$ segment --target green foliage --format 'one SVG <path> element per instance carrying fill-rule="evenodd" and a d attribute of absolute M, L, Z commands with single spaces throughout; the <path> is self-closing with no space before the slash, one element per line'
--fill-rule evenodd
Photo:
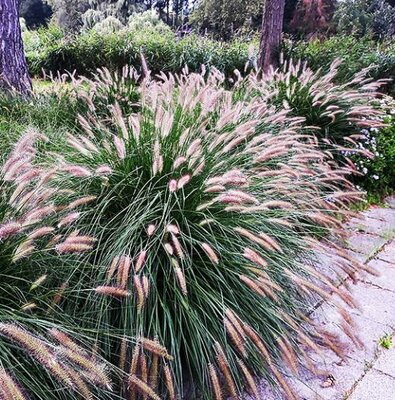
<path fill-rule="evenodd" d="M 238 84 L 239 88 L 236 92 L 240 91 L 242 96 L 249 97 L 260 96 L 269 106 L 273 106 L 278 110 L 289 110 L 290 115 L 302 118 L 307 127 L 311 127 L 310 134 L 317 138 L 322 149 L 332 151 L 339 161 L 346 149 L 356 145 L 355 138 L 363 127 L 377 128 L 381 124 L 376 120 L 383 114 L 372 105 L 382 84 L 366 78 L 366 72 L 362 71 L 344 85 L 335 83 L 340 63 L 338 60 L 333 62 L 326 74 L 312 71 L 305 63 L 285 61 L 281 69 L 268 72 L 262 79 L 257 75 L 252 74 Z"/>
<path fill-rule="evenodd" d="M 338 32 L 347 35 L 354 35 L 358 37 L 362 37 L 368 35 L 372 35 L 377 39 L 382 39 L 390 38 L 395 36 L 395 7 L 391 6 L 386 0 L 345 0 L 340 2 L 336 11 L 333 22 Z"/>
<path fill-rule="evenodd" d="M 243 71 L 249 60 L 249 45 L 241 41 L 236 41 L 229 43 L 219 42 L 191 35 L 179 40 L 170 30 L 163 29 L 162 24 L 143 29 L 125 29 L 113 34 L 100 34 L 94 31 L 83 33 L 73 38 L 64 37 L 59 29 L 53 26 L 47 30 L 43 29 L 36 32 L 29 32 L 24 34 L 27 61 L 32 75 L 41 75 L 42 70 L 56 74 L 57 71 L 75 71 L 79 74 L 87 75 L 95 72 L 97 68 L 104 66 L 112 70 L 120 70 L 125 64 L 137 67 L 140 65 L 140 54 L 143 53 L 153 74 L 161 72 L 180 72 L 186 64 L 192 72 L 200 70 L 202 65 L 209 67 L 213 66 L 231 76 L 235 68 Z"/>
<path fill-rule="evenodd" d="M 371 67 L 369 74 L 374 80 L 387 78 L 391 79 L 395 74 L 395 42 L 378 43 L 368 37 L 357 38 L 350 36 L 334 36 L 324 41 L 316 40 L 308 42 L 298 42 L 286 41 L 284 44 L 284 52 L 287 58 L 306 61 L 312 70 L 317 70 L 321 68 L 326 72 L 329 68 L 331 63 L 336 59 L 342 60 L 336 79 L 338 83 L 345 83 L 350 80 L 353 76 L 364 68 Z M 394 85 L 390 82 L 387 86 L 386 90 L 390 92 L 394 92 Z"/>
<path fill-rule="evenodd" d="M 24 19 L 28 28 L 31 29 L 36 28 L 42 25 L 46 25 L 50 17 L 51 17 L 52 11 L 48 4 L 43 0 L 20 0 L 19 3 L 19 13 L 20 17 Z"/>
<path fill-rule="evenodd" d="M 353 159 L 361 176 L 356 178 L 357 183 L 367 192 L 369 196 L 375 196 L 379 200 L 386 195 L 395 192 L 395 173 L 394 169 L 395 161 L 395 101 L 391 98 L 385 98 L 377 105 L 387 113 L 381 118 L 386 125 L 380 129 L 371 128 L 362 130 L 363 140 L 360 141 L 359 147 L 368 150 L 372 156 L 368 157 L 363 157 L 355 155 Z"/>
<path fill-rule="evenodd" d="M 135 71 L 126 68 L 120 73 L 101 70 L 94 79 L 74 79 L 67 85 L 61 80 L 53 86 L 55 93 L 44 91 L 36 100 L 4 99 L 2 106 L 11 111 L 9 118 L 34 123 L 47 133 L 49 140 L 39 145 L 36 164 L 43 174 L 29 184 L 34 188 L 40 178 L 46 177 L 36 190 L 48 190 L 51 195 L 46 201 L 57 206 L 49 219 L 39 222 L 51 228 L 51 244 L 37 242 L 40 269 L 29 268 L 37 277 L 48 275 L 44 282 L 38 286 L 36 277 L 29 279 L 28 288 L 33 287 L 32 294 L 26 295 L 26 286 L 9 275 L 11 290 L 41 305 L 33 316 L 43 315 L 96 341 L 100 353 L 112 364 L 113 398 L 127 398 L 137 389 L 145 394 L 151 389 L 162 398 L 172 398 L 173 387 L 177 396 L 212 398 L 219 385 L 236 395 L 246 388 L 255 393 L 254 376 L 262 376 L 290 395 L 291 391 L 282 377 L 286 365 L 292 372 L 305 358 L 300 345 L 318 349 L 312 341 L 342 352 L 332 334 L 306 320 L 304 315 L 314 303 L 336 291 L 345 326 L 348 318 L 340 299 L 352 307 L 353 301 L 345 290 L 336 288 L 333 278 L 345 272 L 355 272 L 355 264 L 338 263 L 345 271 L 315 271 L 316 258 L 311 248 L 317 228 L 327 233 L 340 226 L 335 216 L 358 195 L 344 178 L 344 170 L 334 169 L 317 146 L 314 137 L 304 137 L 305 129 L 283 110 L 276 111 L 257 96 L 248 99 L 225 89 L 225 76 L 215 70 L 206 75 L 185 74 L 177 78 L 172 75 L 141 80 Z M 146 370 L 154 371 L 158 364 L 159 385 L 151 380 L 144 386 Z M 51 300 L 63 286 L 60 300 L 51 305 Z M 61 108 L 71 116 L 62 123 Z M 34 107 L 45 108 L 48 121 Z M 104 388 L 96 397 L 105 399 L 108 394 Z M 63 392 L 72 399 L 75 394 L 66 387 Z M 75 125 L 76 109 L 81 114 Z M 319 251 L 327 252 L 324 242 Z M 321 179 L 330 173 L 331 179 Z"/>
<path fill-rule="evenodd" d="M 129 17 L 128 21 L 128 25 L 129 29 L 136 32 L 140 31 L 151 30 L 153 29 L 158 32 L 162 31 L 163 32 L 170 32 L 170 27 L 163 22 L 159 17 L 158 13 L 153 10 L 148 10 L 141 13 L 134 13 Z"/>
<path fill-rule="evenodd" d="M 95 360 L 91 358 L 92 354 L 85 348 L 86 338 L 82 332 L 77 336 L 67 328 L 69 318 L 57 312 L 55 298 L 58 287 L 54 285 L 54 276 L 58 278 L 61 270 L 66 268 L 62 261 L 55 257 L 53 237 L 63 231 L 61 220 L 67 211 L 54 215 L 53 193 L 44 188 L 42 170 L 35 164 L 40 142 L 46 139 L 34 129 L 29 129 L 13 143 L 12 149 L 0 172 L 0 277 L 2 283 L 0 289 L 0 396 L 6 399 L 27 399 L 27 392 L 38 398 L 67 400 L 79 395 L 85 398 L 107 398 L 110 382 L 105 370 L 105 366 L 99 358 Z M 78 337 L 79 345 L 66 336 L 66 332 Z M 60 340 L 59 324 L 63 325 L 61 329 L 64 333 Z M 72 343 L 74 350 L 69 347 Z"/>
<path fill-rule="evenodd" d="M 393 346 L 393 342 L 392 337 L 390 334 L 387 334 L 380 338 L 378 344 L 382 347 L 388 350 L 389 349 Z"/>
<path fill-rule="evenodd" d="M 221 39 L 229 39 L 236 35 L 239 30 L 251 31 L 256 29 L 260 26 L 263 6 L 261 0 L 203 0 L 198 6 L 191 15 L 190 22 L 202 33 L 206 31 Z"/>
<path fill-rule="evenodd" d="M 253 374 L 263 375 L 280 385 L 285 392 L 292 392 L 279 373 L 279 359 L 284 353 L 293 355 L 296 364 L 301 356 L 295 337 L 330 340 L 326 333 L 312 325 L 301 325 L 300 312 L 306 312 L 314 298 L 335 289 L 330 277 L 316 276 L 310 268 L 316 263 L 309 249 L 310 233 L 322 224 L 325 229 L 339 224 L 332 214 L 339 210 L 337 197 L 342 174 L 329 169 L 313 140 L 299 141 L 299 127 L 294 121 L 263 107 L 257 111 L 259 100 L 244 104 L 229 102 L 231 94 L 223 89 L 224 76 L 215 71 L 205 79 L 200 75 L 183 75 L 178 81 L 172 76 L 126 85 L 138 89 L 139 109 L 121 108 L 117 97 L 113 103 L 107 96 L 109 114 L 102 115 L 83 94 L 90 110 L 80 118 L 81 129 L 54 144 L 54 149 L 45 157 L 50 171 L 61 160 L 59 171 L 51 184 L 63 194 L 58 203 L 65 206 L 77 196 L 90 199 L 77 219 L 70 226 L 70 231 L 96 238 L 94 249 L 80 259 L 67 259 L 77 277 L 78 296 L 65 298 L 63 309 L 66 315 L 73 315 L 86 331 L 99 332 L 111 339 L 100 348 L 110 361 L 132 371 L 128 388 L 121 389 L 124 396 L 138 384 L 145 364 L 153 366 L 156 352 L 143 344 L 154 338 L 162 356 L 159 362 L 160 384 L 150 386 L 161 397 L 173 397 L 169 379 L 174 380 L 174 390 L 182 397 L 193 383 L 189 396 L 211 399 L 216 389 L 216 378 L 234 394 L 240 393 L 246 382 L 242 365 Z M 106 99 L 102 94 L 112 78 L 105 72 L 89 85 L 100 95 L 91 98 Z M 137 369 L 121 359 L 124 344 L 129 355 L 138 354 Z M 86 248 L 83 239 L 74 241 L 70 251 Z M 341 193 L 339 204 L 352 199 L 353 193 Z M 313 277 L 323 281 L 324 292 L 310 281 Z M 331 171 L 331 181 L 320 181 L 320 177 Z M 339 291 L 340 298 L 352 305 L 346 293 Z"/>

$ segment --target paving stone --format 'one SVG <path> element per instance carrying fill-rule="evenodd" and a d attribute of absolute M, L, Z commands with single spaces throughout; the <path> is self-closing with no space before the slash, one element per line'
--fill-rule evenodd
<path fill-rule="evenodd" d="M 385 201 L 385 202 L 389 207 L 394 208 L 395 208 L 395 196 L 389 196 Z"/>
<path fill-rule="evenodd" d="M 358 371 L 352 373 L 362 374 L 366 363 L 371 363 L 374 359 L 377 352 L 379 338 L 392 331 L 392 327 L 384 323 L 376 321 L 369 317 L 369 310 L 364 307 L 360 310 L 347 308 L 350 313 L 355 325 L 354 330 L 362 344 L 362 347 L 358 347 L 345 335 L 343 330 L 340 325 L 341 319 L 340 315 L 336 310 L 336 308 L 328 304 L 325 304 L 313 313 L 311 317 L 328 331 L 339 336 L 342 341 L 348 348 L 347 354 L 349 359 L 359 363 Z M 318 367 L 325 370 L 337 371 L 339 367 L 338 364 L 340 359 L 331 352 L 327 352 L 323 361 L 319 357 L 314 357 L 317 362 Z M 364 285 L 361 281 L 359 285 Z M 358 297 L 355 293 L 354 297 Z"/>
<path fill-rule="evenodd" d="M 356 381 L 357 381 L 365 374 L 365 365 L 352 359 L 348 359 L 340 365 L 336 364 L 332 364 L 328 365 L 328 373 L 334 377 L 335 381 L 333 386 L 325 387 L 321 386 L 325 379 L 316 379 L 305 382 L 299 382 L 297 393 L 304 393 L 306 400 L 320 399 L 331 400 L 343 400 L 348 393 L 350 392 Z"/>
<path fill-rule="evenodd" d="M 395 225 L 395 209 L 391 208 L 387 208 L 371 207 L 371 208 L 361 213 L 363 217 L 368 218 L 373 218 L 381 220 L 390 222 L 394 227 Z"/>
<path fill-rule="evenodd" d="M 386 220 L 371 218 L 361 216 L 356 218 L 352 218 L 345 226 L 348 230 L 355 232 L 361 232 L 375 235 L 380 236 L 388 240 L 395 237 L 395 226 L 392 220 Z"/>
<path fill-rule="evenodd" d="M 360 310 L 350 311 L 355 315 L 361 316 L 368 321 L 373 321 L 377 323 L 391 327 L 395 325 L 395 293 L 387 290 L 381 289 L 371 284 L 363 282 L 358 282 L 354 291 L 353 292 L 354 298 L 360 307 Z M 374 326 L 370 327 L 368 323 L 361 325 L 362 331 L 359 333 L 363 333 L 368 329 L 374 328 Z"/>
<path fill-rule="evenodd" d="M 368 256 L 372 255 L 382 247 L 387 241 L 386 239 L 382 237 L 364 233 L 354 233 L 348 238 L 347 243 L 349 248 L 354 251 Z"/>
<path fill-rule="evenodd" d="M 394 343 L 390 349 L 382 349 L 382 350 L 380 355 L 376 361 L 373 366 L 373 370 L 374 369 L 391 376 L 395 378 L 395 346 Z"/>
<path fill-rule="evenodd" d="M 348 283 L 359 308 L 355 309 L 345 306 L 352 315 L 355 324 L 354 329 L 363 344 L 363 348 L 355 345 L 345 334 L 340 325 L 341 318 L 333 305 L 323 302 L 310 317 L 328 331 L 338 334 L 349 350 L 346 359 L 342 363 L 336 355 L 326 349 L 321 356 L 312 354 L 311 357 L 317 367 L 321 372 L 321 376 L 315 376 L 310 372 L 304 372 L 301 376 L 287 379 L 300 400 L 395 400 L 395 348 L 386 351 L 378 345 L 379 339 L 386 334 L 395 334 L 395 240 L 387 244 L 390 234 L 395 226 L 395 196 L 386 202 L 393 208 L 372 208 L 362 214 L 362 219 L 350 220 L 347 228 L 352 232 L 348 240 L 349 247 L 348 251 L 359 261 L 363 263 L 368 261 L 368 265 L 379 272 L 379 276 L 361 273 L 356 284 L 352 286 L 347 279 L 344 284 Z M 336 276 L 337 270 L 334 266 L 337 258 L 333 254 L 319 253 L 317 270 L 333 273 L 333 279 L 340 281 L 345 278 L 342 274 Z M 263 382 L 259 385 L 261 399 L 270 400 L 283 400 L 283 396 L 278 392 L 274 392 L 267 383 Z M 327 373 L 334 376 L 335 384 L 327 389 L 321 386 Z M 369 258 L 386 243 L 385 247 L 370 262 Z M 341 302 L 335 295 L 334 300 Z"/>
<path fill-rule="evenodd" d="M 395 264 L 395 240 L 393 240 L 384 247 L 383 251 L 380 252 L 377 256 L 378 259 L 386 261 L 389 263 L 391 263 Z"/>
<path fill-rule="evenodd" d="M 361 263 L 365 263 L 368 259 L 370 255 L 369 254 L 365 254 L 359 253 L 349 249 L 347 249 L 347 253 L 351 255 L 355 260 L 360 262 Z"/>
<path fill-rule="evenodd" d="M 329 254 L 322 251 L 317 253 L 317 262 L 316 269 L 321 272 L 329 276 L 337 283 L 341 282 L 349 275 L 338 266 L 337 267 L 337 263 L 343 261 L 341 257 L 333 254 Z M 365 262 L 365 256 L 354 252 L 355 257 L 358 261 Z M 361 255 L 363 259 L 361 260 Z"/>
<path fill-rule="evenodd" d="M 369 274 L 365 274 L 361 279 L 361 281 L 369 283 L 387 290 L 390 290 L 395 293 L 395 265 L 379 259 L 375 258 L 368 263 L 368 266 L 372 267 L 380 276 L 374 276 Z"/>
<path fill-rule="evenodd" d="M 351 395 L 348 399 L 351 400 L 394 400 L 395 396 L 395 378 L 389 376 L 381 373 L 375 370 L 370 370 L 366 375 L 358 384 L 355 389 Z"/>

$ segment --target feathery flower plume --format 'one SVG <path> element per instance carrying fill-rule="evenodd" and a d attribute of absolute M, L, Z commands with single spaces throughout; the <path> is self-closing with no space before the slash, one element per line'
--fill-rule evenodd
<path fill-rule="evenodd" d="M 175 390 L 173 380 L 172 373 L 168 365 L 166 364 L 165 363 L 164 368 L 165 382 L 167 390 L 169 400 L 176 400 Z"/>
<path fill-rule="evenodd" d="M 180 242 L 176 236 L 172 233 L 171 236 L 172 242 L 177 255 L 180 259 L 184 259 L 185 256 L 184 251 Z"/>
<path fill-rule="evenodd" d="M 267 243 L 267 241 L 260 237 L 252 233 L 246 229 L 244 228 L 237 227 L 233 229 L 240 234 L 242 236 L 256 243 L 262 247 L 264 249 L 269 251 L 273 250 L 273 247 Z"/>
<path fill-rule="evenodd" d="M 211 364 L 208 365 L 212 389 L 212 390 L 215 400 L 223 400 L 223 398 L 219 379 L 216 371 L 214 366 Z"/>
<path fill-rule="evenodd" d="M 191 176 L 189 175 L 183 175 L 178 181 L 177 186 L 177 190 L 183 189 L 185 185 L 190 182 L 191 178 Z"/>
<path fill-rule="evenodd" d="M 143 351 L 142 353 L 141 351 L 139 363 L 140 367 L 140 379 L 145 383 L 148 385 L 148 368 L 147 359 Z M 143 400 L 147 400 L 148 396 L 149 395 L 145 394 L 143 396 Z"/>
<path fill-rule="evenodd" d="M 95 292 L 106 296 L 111 296 L 117 298 L 125 298 L 130 296 L 131 294 L 130 292 L 124 289 L 118 287 L 110 286 L 99 286 L 95 288 Z"/>
<path fill-rule="evenodd" d="M 253 291 L 257 294 L 263 297 L 266 297 L 266 293 L 264 291 L 256 281 L 244 275 L 240 275 L 240 280 L 244 283 Z"/>
<path fill-rule="evenodd" d="M 179 267 L 175 267 L 175 269 L 174 269 L 179 285 L 184 296 L 186 296 L 188 292 L 187 291 L 187 286 L 184 273 L 182 269 Z"/>
<path fill-rule="evenodd" d="M 21 306 L 21 310 L 26 312 L 29 311 L 36 309 L 38 307 L 36 303 L 32 302 L 28 303 L 27 303 Z"/>
<path fill-rule="evenodd" d="M 221 372 L 225 379 L 226 384 L 230 397 L 234 399 L 238 399 L 237 390 L 236 386 L 231 373 L 228 361 L 222 348 L 220 344 L 217 341 L 215 344 L 216 357 L 217 363 Z"/>
<path fill-rule="evenodd" d="M 250 261 L 262 267 L 267 267 L 268 263 L 257 253 L 253 250 L 247 247 L 244 250 L 243 256 Z"/>
<path fill-rule="evenodd" d="M 250 372 L 246 366 L 241 360 L 237 359 L 237 362 L 243 374 L 246 384 L 248 393 L 256 400 L 259 400 L 260 398 L 257 386 L 255 380 Z"/>
<path fill-rule="evenodd" d="M 1 225 L 0 226 L 0 240 L 3 240 L 8 238 L 20 232 L 22 228 L 21 224 L 17 222 L 8 222 L 8 223 Z"/>
<path fill-rule="evenodd" d="M 66 165 L 62 167 L 61 170 L 62 171 L 71 175 L 75 177 L 82 177 L 80 178 L 86 177 L 90 177 L 92 174 L 87 168 L 76 165 Z"/>
<path fill-rule="evenodd" d="M 43 283 L 44 283 L 48 276 L 49 275 L 45 274 L 41 276 L 33 282 L 29 290 L 30 291 L 31 291 L 35 289 L 41 285 Z"/>
<path fill-rule="evenodd" d="M 56 251 L 60 254 L 74 253 L 78 253 L 91 250 L 93 247 L 93 243 L 97 240 L 89 236 L 69 235 L 65 240 L 65 241 L 55 246 Z"/>
<path fill-rule="evenodd" d="M 166 231 L 170 233 L 172 233 L 176 235 L 180 233 L 179 229 L 176 225 L 172 224 L 170 224 L 166 226 Z"/>
<path fill-rule="evenodd" d="M 15 251 L 12 260 L 13 264 L 23 258 L 28 257 L 35 249 L 35 245 L 34 247 L 33 242 L 30 238 L 20 244 Z"/>
<path fill-rule="evenodd" d="M 88 204 L 96 200 L 96 196 L 87 196 L 80 198 L 73 201 L 67 206 L 67 209 L 71 210 L 80 206 Z"/>
<path fill-rule="evenodd" d="M 56 328 L 52 328 L 48 330 L 48 334 L 60 344 L 65 347 L 66 347 L 75 352 L 83 354 L 87 354 L 85 350 L 77 343 L 74 340 L 70 338 L 70 336 Z"/>
<path fill-rule="evenodd" d="M 126 155 L 126 150 L 125 143 L 122 139 L 115 135 L 113 135 L 113 140 L 118 157 L 122 160 L 125 159 Z"/>
<path fill-rule="evenodd" d="M 264 360 L 266 361 L 272 372 L 281 386 L 288 397 L 293 400 L 297 400 L 297 398 L 290 387 L 285 380 L 274 364 L 266 347 L 260 337 L 255 332 L 252 328 L 245 324 L 244 329 L 246 334 L 251 340 L 257 348 L 261 354 Z"/>
<path fill-rule="evenodd" d="M 285 363 L 294 374 L 298 374 L 298 362 L 297 357 L 294 351 L 287 338 L 285 337 L 277 337 L 277 342 L 279 346 L 281 351 L 282 357 Z"/>
<path fill-rule="evenodd" d="M 112 174 L 113 171 L 112 168 L 106 165 L 102 165 L 98 167 L 97 167 L 95 171 L 95 175 L 103 176 L 107 176 Z"/>
<path fill-rule="evenodd" d="M 134 268 L 136 273 L 137 273 L 144 267 L 147 257 L 147 251 L 143 250 L 144 251 L 141 251 L 137 257 Z"/>
<path fill-rule="evenodd" d="M 75 221 L 80 217 L 80 213 L 78 212 L 73 212 L 67 215 L 59 221 L 58 226 L 58 228 L 68 225 L 72 224 Z"/>
<path fill-rule="evenodd" d="M 124 289 L 126 289 L 129 277 L 130 270 L 131 266 L 131 258 L 128 256 L 121 256 L 119 260 L 117 278 L 118 286 Z"/>
<path fill-rule="evenodd" d="M 59 289 L 55 294 L 53 299 L 53 303 L 54 305 L 58 305 L 61 301 L 63 297 L 63 295 L 66 290 L 68 286 L 68 282 L 63 282 Z"/>
<path fill-rule="evenodd" d="M 160 344 L 157 340 L 152 340 L 147 338 L 141 337 L 140 337 L 138 341 L 144 349 L 149 351 L 152 353 L 171 361 L 173 360 L 173 357 L 168 353 L 166 348 Z"/>
<path fill-rule="evenodd" d="M 218 265 L 219 263 L 219 259 L 217 255 L 210 245 L 206 243 L 202 243 L 201 246 L 213 264 Z"/>
<path fill-rule="evenodd" d="M 47 226 L 46 227 L 42 227 L 38 228 L 30 233 L 27 238 L 29 239 L 27 240 L 35 240 L 42 237 L 54 232 L 55 230 L 55 228 Z"/>
<path fill-rule="evenodd" d="M 121 341 L 119 353 L 119 357 L 118 366 L 121 371 L 124 371 L 125 369 L 127 352 L 128 350 L 128 343 L 126 338 L 124 336 Z"/>
<path fill-rule="evenodd" d="M 228 190 L 228 191 L 218 196 L 217 201 L 224 203 L 230 203 L 241 204 L 248 203 L 259 204 L 259 202 L 255 197 L 244 192 L 239 190 Z"/>
<path fill-rule="evenodd" d="M 94 246 L 84 243 L 72 243 L 62 242 L 64 243 L 57 244 L 55 247 L 56 251 L 60 254 L 77 253 L 79 253 L 91 250 Z"/>
<path fill-rule="evenodd" d="M 128 380 L 129 384 L 129 388 L 132 392 L 133 391 L 135 387 L 142 395 L 146 395 L 153 400 L 161 400 L 161 399 L 149 385 L 140 379 L 135 375 L 131 375 Z"/>
<path fill-rule="evenodd" d="M 50 347 L 42 340 L 16 325 L 12 324 L 0 323 L 0 334 L 19 346 L 23 349 L 32 357 L 42 364 L 44 368 L 48 370 L 57 380 L 78 391 L 85 395 L 87 399 L 91 398 L 91 393 L 89 389 L 83 381 L 80 375 L 71 368 L 57 360 Z"/>
<path fill-rule="evenodd" d="M 177 180 L 173 179 L 171 180 L 170 180 L 168 185 L 169 187 L 169 191 L 173 193 L 177 190 Z"/>
<path fill-rule="evenodd" d="M 108 281 L 110 281 L 114 275 L 118 267 L 120 261 L 120 257 L 118 256 L 117 256 L 113 258 L 107 270 L 106 275 Z"/>
<path fill-rule="evenodd" d="M 155 233 L 156 229 L 156 225 L 154 224 L 150 224 L 147 228 L 147 234 L 148 236 L 152 236 Z"/>
<path fill-rule="evenodd" d="M 149 295 L 150 291 L 150 282 L 147 276 L 143 275 L 141 278 L 142 286 L 144 294 L 145 299 L 147 299 Z"/>
<path fill-rule="evenodd" d="M 133 280 L 135 290 L 137 298 L 137 309 L 140 313 L 143 308 L 145 303 L 145 296 L 144 289 L 142 284 L 141 279 L 139 275 L 134 275 Z"/>
<path fill-rule="evenodd" d="M 245 339 L 234 326 L 230 321 L 229 319 L 225 318 L 224 319 L 224 323 L 226 331 L 236 349 L 245 357 L 247 356 L 245 345 Z"/>
<path fill-rule="evenodd" d="M 149 377 L 149 385 L 154 391 L 157 389 L 158 383 L 159 374 L 158 373 L 159 361 L 159 357 L 155 354 L 153 354 L 150 368 Z"/>
<path fill-rule="evenodd" d="M 166 243 L 165 242 L 164 247 L 166 251 L 169 255 L 173 255 L 174 254 L 174 250 L 172 245 L 170 243 Z"/>
<path fill-rule="evenodd" d="M 153 163 L 152 170 L 153 176 L 156 176 L 159 172 L 159 174 L 162 172 L 163 168 L 163 157 L 160 152 L 160 144 L 158 140 L 156 140 L 154 145 L 153 154 Z"/>
<path fill-rule="evenodd" d="M 111 387 L 111 383 L 106 373 L 103 365 L 98 363 L 93 359 L 84 354 L 79 351 L 75 351 L 67 347 L 61 345 L 57 347 L 57 354 L 83 369 L 85 373 L 84 376 L 88 378 L 89 381 L 101 387 L 104 387 L 110 389 Z"/>
<path fill-rule="evenodd" d="M 0 397 L 4 400 L 27 400 L 27 398 L 18 384 L 5 370 L 3 367 L 0 367 Z"/>
<path fill-rule="evenodd" d="M 177 157 L 173 164 L 173 170 L 177 169 L 178 168 L 184 163 L 187 161 L 187 158 L 183 156 L 178 156 L 180 157 Z"/>

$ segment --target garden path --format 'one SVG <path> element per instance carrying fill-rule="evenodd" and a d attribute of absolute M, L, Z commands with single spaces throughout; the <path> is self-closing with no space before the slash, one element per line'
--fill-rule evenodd
<path fill-rule="evenodd" d="M 350 343 L 348 357 L 343 361 L 329 352 L 317 360 L 317 364 L 325 373 L 320 379 L 306 372 L 299 378 L 289 378 L 298 396 L 298 400 L 395 400 L 395 196 L 386 199 L 385 207 L 372 207 L 353 218 L 347 224 L 348 236 L 346 243 L 349 252 L 362 262 L 376 270 L 380 275 L 361 275 L 354 286 L 348 279 L 338 283 L 352 285 L 351 289 L 360 309 L 350 311 L 356 323 L 355 327 L 363 344 L 363 348 Z M 339 318 L 328 303 L 318 304 L 312 316 L 332 331 L 341 332 L 341 336 L 345 338 L 336 322 Z M 260 384 L 261 400 L 281 400 L 282 396 L 272 392 L 266 384 Z M 329 267 L 334 258 L 325 254 L 322 258 L 323 267 Z M 388 349 L 383 346 L 383 338 L 387 339 Z"/>

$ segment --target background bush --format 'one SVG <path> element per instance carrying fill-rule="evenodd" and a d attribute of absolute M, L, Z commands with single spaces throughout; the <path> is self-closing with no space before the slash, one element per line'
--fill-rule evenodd
<path fill-rule="evenodd" d="M 357 37 L 362 37 L 366 35 L 370 35 L 377 39 L 382 40 L 394 37 L 395 33 L 395 8 L 385 0 L 344 0 L 339 3 L 333 19 L 333 23 L 338 33 L 349 35 L 354 35 Z"/>
<path fill-rule="evenodd" d="M 328 70 L 332 62 L 338 58 L 343 61 L 339 68 L 336 80 L 340 83 L 345 83 L 364 68 L 372 66 L 369 75 L 375 79 L 381 79 L 385 78 L 392 79 L 395 75 L 395 42 L 391 41 L 382 43 L 379 43 L 368 37 L 358 38 L 351 36 L 334 36 L 326 40 L 313 40 L 308 42 L 302 41 L 298 42 L 284 41 L 284 52 L 287 58 L 299 59 L 307 61 L 309 67 L 315 70 L 322 68 L 324 72 Z M 388 84 L 385 90 L 394 93 L 395 89 L 394 82 Z"/>
<path fill-rule="evenodd" d="M 386 112 L 381 118 L 386 125 L 384 128 L 378 129 L 373 128 L 369 129 L 363 129 L 361 132 L 363 139 L 359 146 L 366 149 L 372 153 L 372 157 L 368 158 L 354 155 L 353 159 L 361 176 L 356 178 L 356 182 L 366 191 L 371 201 L 379 201 L 386 195 L 395 192 L 395 101 L 390 97 L 385 97 L 377 106 L 382 108 Z"/>
<path fill-rule="evenodd" d="M 43 70 L 54 73 L 75 70 L 77 74 L 88 75 L 104 66 L 113 70 L 119 69 L 126 65 L 130 65 L 138 68 L 140 64 L 140 53 L 143 53 L 153 74 L 164 72 L 180 72 L 186 64 L 191 71 L 199 71 L 202 65 L 209 67 L 214 66 L 229 76 L 236 69 L 243 71 L 251 56 L 250 44 L 245 42 L 236 40 L 228 43 L 213 40 L 192 35 L 182 38 L 177 38 L 176 34 L 158 25 L 135 30 L 126 28 L 116 33 L 103 34 L 94 30 L 72 37 L 65 37 L 59 28 L 53 26 L 24 34 L 26 55 L 31 75 L 41 75 Z"/>

